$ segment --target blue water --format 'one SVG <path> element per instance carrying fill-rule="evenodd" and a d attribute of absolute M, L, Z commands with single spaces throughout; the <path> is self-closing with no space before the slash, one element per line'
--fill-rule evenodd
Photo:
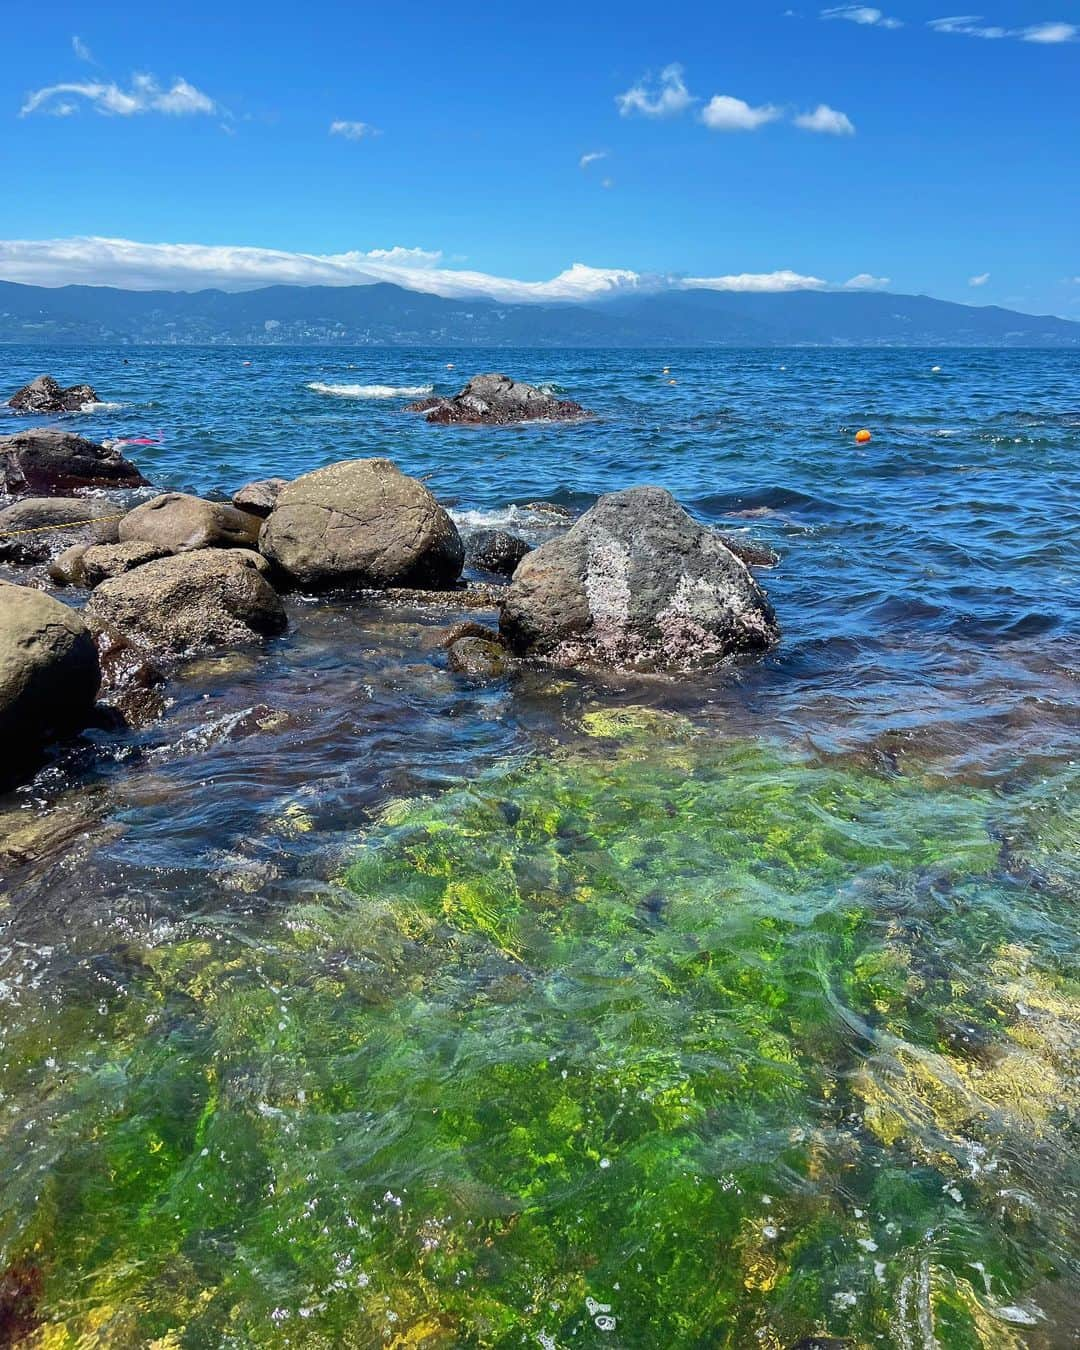
<path fill-rule="evenodd" d="M 644 482 L 667 486 L 702 521 L 775 550 L 778 565 L 758 571 L 784 628 L 774 653 L 676 681 L 569 673 L 526 664 L 512 682 L 479 687 L 452 675 L 431 639 L 446 612 L 378 607 L 346 595 L 286 597 L 289 632 L 267 644 L 173 666 L 159 715 L 140 727 L 91 729 L 0 800 L 0 1328 L 44 1326 L 42 1344 L 334 1345 L 698 1347 L 880 1345 L 886 1350 L 1055 1349 L 1076 1344 L 1076 1126 L 1080 1009 L 1075 982 L 1080 517 L 1080 354 L 1037 351 L 499 351 L 8 347 L 2 369 L 12 391 L 40 372 L 95 385 L 103 404 L 56 422 L 96 439 L 158 437 L 127 452 L 157 487 L 227 496 L 247 481 L 376 454 L 425 479 L 465 530 L 499 524 L 539 542 L 564 526 L 536 501 L 582 511 L 602 492 Z M 431 427 L 403 407 L 422 390 L 453 392 L 473 373 L 500 369 L 582 402 L 591 420 L 495 429 Z M 386 851 L 379 911 L 358 911 L 344 871 L 369 843 Z M 491 858 L 536 904 L 501 948 L 499 901 L 484 890 Z M 557 1108 L 515 1079 L 538 1049 L 572 1069 Z M 513 1181 L 525 1140 L 562 1169 L 553 1189 Z M 668 1114 L 628 1108 L 612 1063 L 656 1088 Z M 626 749 L 595 748 L 613 715 L 650 730 Z M 531 762 L 560 803 L 535 834 L 515 822 L 547 819 L 529 796 Z M 432 927 L 415 898 L 446 863 L 449 887 Z M 740 1237 L 715 1257 L 714 1221 Z M 45 585 L 41 574 L 7 567 L 0 576 Z M 0 435 L 27 423 L 0 409 Z M 806 1079 L 773 1088 L 780 1065 Z"/>

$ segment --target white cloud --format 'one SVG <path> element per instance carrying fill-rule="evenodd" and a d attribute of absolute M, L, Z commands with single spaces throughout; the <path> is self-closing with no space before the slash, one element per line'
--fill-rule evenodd
<path fill-rule="evenodd" d="M 785 292 L 797 290 L 819 290 L 827 287 L 829 283 L 819 278 L 799 274 L 790 270 L 782 270 L 764 274 L 743 274 L 714 277 L 684 277 L 679 284 L 680 289 L 704 289 L 737 292 Z"/>
<path fill-rule="evenodd" d="M 824 104 L 820 104 L 814 111 L 798 115 L 793 119 L 796 126 L 815 133 L 841 136 L 842 135 L 855 135 L 855 127 L 847 115 Z"/>
<path fill-rule="evenodd" d="M 579 162 L 579 166 L 583 171 L 591 164 L 604 159 L 608 157 L 608 152 L 604 151 L 596 151 L 583 154 L 580 158 Z"/>
<path fill-rule="evenodd" d="M 887 288 L 891 283 L 891 277 L 877 277 L 867 273 L 860 273 L 849 279 L 844 285 L 844 289 L 853 290 L 878 290 Z"/>
<path fill-rule="evenodd" d="M 904 26 L 901 20 L 887 16 L 877 7 L 850 4 L 821 10 L 821 18 L 827 20 L 842 19 L 866 26 L 876 26 L 892 30 L 898 29 Z"/>
<path fill-rule="evenodd" d="M 990 40 L 1017 39 L 1028 42 L 1049 45 L 1076 42 L 1080 37 L 1080 25 L 1057 21 L 1043 22 L 1016 29 L 1011 29 L 996 25 L 986 25 L 980 15 L 964 15 L 931 20 L 928 25 L 934 32 L 965 35 Z"/>
<path fill-rule="evenodd" d="M 77 35 L 73 35 L 71 40 L 74 53 L 79 60 L 89 63 L 94 63 L 93 55 L 88 45 Z"/>
<path fill-rule="evenodd" d="M 213 114 L 221 111 L 213 99 L 182 78 L 177 78 L 169 88 L 162 88 L 153 75 L 140 74 L 133 77 L 130 89 L 125 90 L 113 82 L 90 81 L 60 83 L 37 90 L 28 95 L 20 111 L 20 117 L 40 112 L 56 115 L 68 115 L 79 107 L 71 99 L 82 99 L 98 113 L 110 116 L 127 116 L 155 113 L 175 116 Z"/>
<path fill-rule="evenodd" d="M 379 131 L 371 125 L 361 121 L 343 120 L 335 120 L 330 125 L 329 134 L 355 141 L 380 135 Z"/>
<path fill-rule="evenodd" d="M 752 106 L 743 100 L 727 95 L 715 95 L 701 111 L 701 120 L 709 129 L 719 131 L 753 131 L 782 117 L 782 110 L 772 105 Z"/>
<path fill-rule="evenodd" d="M 636 114 L 656 118 L 675 116 L 686 110 L 695 100 L 686 87 L 682 65 L 671 63 L 662 70 L 658 81 L 645 77 L 625 92 L 616 96 L 615 100 L 621 115 L 625 117 Z"/>
<path fill-rule="evenodd" d="M 501 302 L 568 302 L 594 300 L 619 294 L 651 294 L 661 291 L 697 289 L 737 292 L 780 292 L 827 289 L 828 281 L 790 270 L 705 277 L 650 275 L 623 268 L 596 268 L 578 262 L 547 281 L 526 281 L 448 267 L 440 251 L 400 247 L 320 255 L 259 248 L 165 243 L 151 244 L 116 238 L 76 237 L 50 240 L 0 240 L 0 276 L 6 280 L 48 286 L 72 284 L 109 285 L 138 290 L 159 289 L 190 291 L 213 287 L 236 292 L 273 284 L 346 286 L 391 282 L 422 292 L 458 299 L 484 297 Z"/>
<path fill-rule="evenodd" d="M 977 288 L 984 286 L 989 282 L 991 274 L 989 272 L 973 276 L 969 280 L 969 286 Z"/>

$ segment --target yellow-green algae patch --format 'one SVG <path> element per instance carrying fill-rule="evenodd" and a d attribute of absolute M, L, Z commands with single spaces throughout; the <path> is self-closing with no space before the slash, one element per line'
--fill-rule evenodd
<path fill-rule="evenodd" d="M 1067 1192 L 1075 1183 L 1076 994 L 1061 959 L 1074 932 L 1055 851 L 1073 785 L 1032 807 L 811 762 L 758 744 L 717 742 L 675 718 L 625 711 L 587 716 L 585 742 L 500 768 L 434 800 L 395 803 L 360 843 L 342 886 L 269 920 L 192 931 L 163 945 L 111 951 L 113 995 L 103 1000 L 78 971 L 4 1037 L 1 1232 L 4 1264 L 33 1263 L 43 1274 L 38 1328 L 26 1343 L 42 1347 L 421 1346 L 793 1347 L 818 1335 L 853 1346 L 1011 1347 L 1038 1343 L 1045 1302 L 1067 1280 Z"/>

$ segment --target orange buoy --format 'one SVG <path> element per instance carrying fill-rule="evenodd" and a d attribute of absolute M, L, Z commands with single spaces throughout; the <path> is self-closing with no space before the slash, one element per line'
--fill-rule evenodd
<path fill-rule="evenodd" d="M 861 429 L 856 435 L 855 439 L 857 444 L 863 445 L 869 443 L 872 438 L 871 432 L 866 429 Z"/>

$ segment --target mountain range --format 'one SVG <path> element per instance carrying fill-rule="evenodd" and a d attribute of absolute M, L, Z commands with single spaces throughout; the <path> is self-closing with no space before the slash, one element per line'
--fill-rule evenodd
<path fill-rule="evenodd" d="M 38 344 L 295 345 L 407 345 L 469 347 L 909 346 L 1080 347 L 1080 323 L 1052 316 L 1032 316 L 994 306 L 974 307 L 931 298 L 882 292 L 800 291 L 765 293 L 674 290 L 577 304 L 508 304 L 486 299 L 449 299 L 388 283 L 335 287 L 282 285 L 236 293 L 214 290 L 192 292 L 140 291 L 94 286 L 40 287 L 0 281 L 0 343 Z"/>

